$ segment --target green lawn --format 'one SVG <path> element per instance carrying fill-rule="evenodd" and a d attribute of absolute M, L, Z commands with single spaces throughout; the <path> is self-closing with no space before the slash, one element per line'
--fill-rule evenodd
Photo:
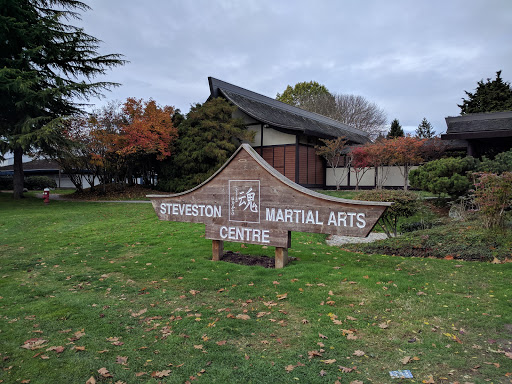
<path fill-rule="evenodd" d="M 322 235 L 293 233 L 290 256 L 298 258 L 283 269 L 275 270 L 210 261 L 212 243 L 204 238 L 204 225 L 159 222 L 150 204 L 96 203 L 53 201 L 46 207 L 40 199 L 30 198 L 14 202 L 8 194 L 0 195 L 0 383 L 85 383 L 91 376 L 99 383 L 186 383 L 336 383 L 386 383 L 430 381 L 437 383 L 509 383 L 512 378 L 512 265 L 384 256 L 371 256 L 326 246 Z M 274 249 L 233 243 L 225 245 L 225 249 L 272 257 Z M 392 380 L 388 371 L 410 369 L 415 379 Z"/>

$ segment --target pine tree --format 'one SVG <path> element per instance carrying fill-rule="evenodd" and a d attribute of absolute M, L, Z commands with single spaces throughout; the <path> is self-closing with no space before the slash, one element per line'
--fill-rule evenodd
<path fill-rule="evenodd" d="M 101 95 L 102 91 L 118 84 L 110 82 L 93 82 L 94 77 L 105 74 L 106 69 L 126 63 L 119 54 L 98 55 L 99 40 L 85 33 L 82 29 L 66 24 L 70 19 L 80 19 L 78 11 L 87 11 L 89 7 L 78 0 L 2 0 L 0 4 L 0 127 L 0 154 L 11 150 L 14 155 L 14 198 L 23 197 L 23 170 L 22 157 L 24 153 L 37 150 L 44 152 L 49 150 L 50 145 L 62 140 L 63 118 L 80 112 L 84 106 L 75 100 L 88 100 L 89 97 Z"/>
<path fill-rule="evenodd" d="M 502 81 L 501 70 L 496 72 L 496 79 L 492 80 L 489 77 L 485 83 L 481 80 L 477 83 L 478 85 L 474 93 L 464 91 L 468 97 L 467 100 L 463 98 L 463 103 L 457 106 L 461 108 L 461 115 L 473 113 L 504 111 L 512 111 L 512 88 L 510 83 Z"/>
<path fill-rule="evenodd" d="M 422 121 L 419 125 L 415 132 L 415 136 L 419 138 L 425 138 L 429 139 L 434 137 L 436 132 L 434 131 L 432 126 L 425 117 Z"/>
<path fill-rule="evenodd" d="M 159 181 L 161 188 L 175 192 L 181 192 L 196 186 L 207 179 L 224 164 L 235 151 L 242 141 L 252 141 L 255 132 L 247 130 L 242 119 L 236 119 L 232 117 L 236 108 L 227 101 L 221 98 L 215 98 L 204 103 L 193 106 L 185 118 L 178 127 L 178 138 L 173 156 L 166 163 Z"/>
<path fill-rule="evenodd" d="M 398 120 L 399 119 L 394 119 L 391 124 L 390 131 L 388 132 L 387 137 L 388 139 L 393 138 L 400 137 L 404 137 L 404 132 Z"/>

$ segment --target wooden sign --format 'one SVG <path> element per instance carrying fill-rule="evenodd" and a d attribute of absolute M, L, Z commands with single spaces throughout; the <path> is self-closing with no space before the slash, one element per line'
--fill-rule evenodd
<path fill-rule="evenodd" d="M 206 238 L 213 240 L 213 260 L 219 260 L 222 256 L 224 241 L 258 244 L 276 247 L 276 269 L 287 264 L 287 250 L 291 245 L 290 231 L 306 232 L 365 237 L 369 234 L 385 210 L 392 203 L 382 202 L 367 202 L 335 198 L 312 191 L 293 182 L 274 169 L 247 144 L 242 144 L 228 161 L 212 176 L 202 184 L 186 192 L 170 195 L 148 195 L 160 220 L 183 222 L 204 223 L 206 227 Z"/>

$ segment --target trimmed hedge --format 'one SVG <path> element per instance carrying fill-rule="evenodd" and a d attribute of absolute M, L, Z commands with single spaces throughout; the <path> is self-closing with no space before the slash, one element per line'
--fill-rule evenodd
<path fill-rule="evenodd" d="M 13 188 L 13 177 L 11 176 L 0 176 L 0 189 L 3 190 L 12 190 Z"/>
<path fill-rule="evenodd" d="M 41 190 L 45 188 L 57 188 L 57 184 L 56 184 L 55 180 L 47 176 L 31 176 L 26 178 L 25 179 L 24 184 L 25 188 L 29 189 L 30 190 Z"/>
<path fill-rule="evenodd" d="M 414 215 L 418 211 L 419 207 L 418 196 L 413 192 L 401 190 L 371 190 L 367 191 L 364 191 L 356 195 L 353 199 L 365 201 L 370 201 L 393 202 L 393 205 L 386 210 L 379 221 L 382 228 L 389 237 L 397 235 L 398 218 L 402 217 L 406 218 Z"/>

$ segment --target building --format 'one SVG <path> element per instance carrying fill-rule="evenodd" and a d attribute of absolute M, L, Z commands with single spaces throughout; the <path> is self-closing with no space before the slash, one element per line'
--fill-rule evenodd
<path fill-rule="evenodd" d="M 475 157 L 480 157 L 484 155 L 491 156 L 512 149 L 512 111 L 504 112 L 478 113 L 446 118 L 447 129 L 446 133 L 441 135 L 441 140 L 455 140 L 462 148 L 466 148 L 467 155 Z"/>
<path fill-rule="evenodd" d="M 309 188 L 323 188 L 327 185 L 333 185 L 329 180 L 330 172 L 327 168 L 325 160 L 316 154 L 315 146 L 323 144 L 320 139 L 332 139 L 342 136 L 348 139 L 348 144 L 356 145 L 371 142 L 367 133 L 327 117 L 301 109 L 223 81 L 209 77 L 210 98 L 223 97 L 238 108 L 234 117 L 242 118 L 245 122 L 248 129 L 255 131 L 255 138 L 251 145 L 269 164 L 292 181 Z"/>

